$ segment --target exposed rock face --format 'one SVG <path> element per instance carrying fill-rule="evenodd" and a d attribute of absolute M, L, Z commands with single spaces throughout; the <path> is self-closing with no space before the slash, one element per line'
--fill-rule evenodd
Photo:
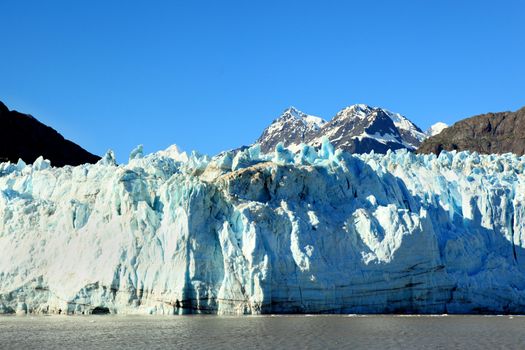
<path fill-rule="evenodd" d="M 328 122 L 318 117 L 311 116 L 301 112 L 293 107 L 287 110 L 268 127 L 264 131 L 256 142 L 260 144 L 262 152 L 270 152 L 274 150 L 277 144 L 281 143 L 293 151 L 299 151 L 302 143 L 319 148 L 326 137 L 335 147 L 354 153 L 367 153 L 373 151 L 377 153 L 385 153 L 389 150 L 406 148 L 410 150 L 415 150 L 426 136 L 416 125 L 400 114 L 394 113 L 381 108 L 374 108 L 360 103 L 346 108 L 342 110 Z"/>
<path fill-rule="evenodd" d="M 132 157 L 128 164 L 117 166 L 111 153 L 97 164 L 52 169 L 41 164 L 0 164 L 0 313 L 50 312 L 75 313 L 217 313 L 224 314 L 295 313 L 525 313 L 525 159 L 509 154 L 501 156 L 442 152 L 441 156 L 413 154 L 404 150 L 382 154 L 352 155 L 335 150 L 325 142 L 319 152 L 306 145 L 297 155 L 279 146 L 273 154 L 261 155 L 257 147 L 208 159 L 195 155 L 186 158 L 175 149 L 143 157 Z"/>
<path fill-rule="evenodd" d="M 86 163 L 95 163 L 101 158 L 86 151 L 76 144 L 66 139 L 56 131 L 50 127 L 45 125 L 29 115 L 20 113 L 16 111 L 11 111 L 0 101 L 0 161 L 10 161 L 16 163 L 20 158 L 27 163 L 33 163 L 40 155 L 51 161 L 53 166 L 78 165 Z"/>
<path fill-rule="evenodd" d="M 462 120 L 447 128 L 438 134 L 425 140 L 417 150 L 418 153 L 433 153 L 438 154 L 444 150 L 450 151 L 455 150 L 461 151 L 466 150 L 487 154 L 501 154 L 510 152 L 520 155 L 525 154 L 525 107 L 515 112 L 510 112 L 490 113 L 476 116 Z"/>

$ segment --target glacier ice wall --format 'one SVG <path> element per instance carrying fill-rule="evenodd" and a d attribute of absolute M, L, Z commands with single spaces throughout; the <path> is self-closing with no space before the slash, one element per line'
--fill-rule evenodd
<path fill-rule="evenodd" d="M 40 158 L 33 165 L 0 163 L 0 313 L 89 313 L 94 312 L 175 314 L 198 313 L 240 314 L 279 313 L 525 313 L 525 218 L 524 157 L 442 152 L 439 157 L 399 151 L 395 153 L 355 155 L 335 151 L 326 141 L 319 151 L 305 145 L 297 155 L 278 145 L 274 154 L 262 155 L 256 146 L 233 155 L 230 151 L 214 157 L 180 154 L 176 148 L 144 156 L 141 148 L 134 151 L 128 164 L 116 165 L 111 151 L 96 165 L 56 168 Z"/>

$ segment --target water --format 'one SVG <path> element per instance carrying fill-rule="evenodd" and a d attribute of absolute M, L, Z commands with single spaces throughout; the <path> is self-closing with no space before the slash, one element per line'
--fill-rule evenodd
<path fill-rule="evenodd" d="M 288 316 L 234 317 L 200 316 L 166 317 L 142 316 L 40 316 L 32 317 L 0 316 L 0 349 L 26 349 L 30 348 L 49 349 L 61 348 L 76 349 L 159 349 L 163 348 L 188 349 L 334 349 L 342 348 L 357 349 L 525 349 L 525 317 L 508 316 L 494 317 L 472 316 L 454 316 L 442 317 L 420 316 L 405 317 L 395 316 Z"/>

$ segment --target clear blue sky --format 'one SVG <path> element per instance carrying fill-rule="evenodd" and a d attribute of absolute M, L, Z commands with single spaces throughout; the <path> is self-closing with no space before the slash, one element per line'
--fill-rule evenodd
<path fill-rule="evenodd" d="M 465 117 L 490 111 L 515 110 L 525 105 L 525 1 L 437 1 L 225 1 L 43 1 L 1 0 L 0 5 L 0 97 L 10 108 L 31 114 L 94 153 L 102 154 L 109 148 L 115 149 L 119 160 L 126 160 L 130 150 L 142 142 L 149 153 L 175 143 L 187 150 L 195 149 L 209 154 L 253 142 L 264 128 L 288 106 L 293 105 L 306 112 L 328 118 L 347 105 L 362 103 L 383 107 L 404 114 L 424 129 L 436 121 L 451 123 Z"/>

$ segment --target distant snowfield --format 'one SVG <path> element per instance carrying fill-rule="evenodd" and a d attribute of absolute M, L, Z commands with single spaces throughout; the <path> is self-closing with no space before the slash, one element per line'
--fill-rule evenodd
<path fill-rule="evenodd" d="M 440 133 L 446 128 L 448 127 L 448 125 L 442 122 L 438 122 L 434 124 L 426 131 L 426 135 L 429 137 L 434 136 Z"/>
<path fill-rule="evenodd" d="M 278 144 L 275 152 L 263 156 L 256 146 L 237 153 L 227 152 L 213 158 L 182 153 L 175 147 L 143 157 L 140 146 L 132 152 L 130 163 L 117 166 L 110 152 L 98 164 L 54 169 L 41 158 L 32 165 L 0 163 L 0 313 L 89 313 L 96 312 L 158 314 L 214 313 L 225 314 L 298 313 L 525 313 L 525 179 L 523 174 L 525 158 L 509 154 L 500 156 L 442 152 L 440 156 L 412 154 L 406 151 L 357 155 L 336 151 L 326 140 L 319 150 L 303 145 L 296 154 Z"/>

